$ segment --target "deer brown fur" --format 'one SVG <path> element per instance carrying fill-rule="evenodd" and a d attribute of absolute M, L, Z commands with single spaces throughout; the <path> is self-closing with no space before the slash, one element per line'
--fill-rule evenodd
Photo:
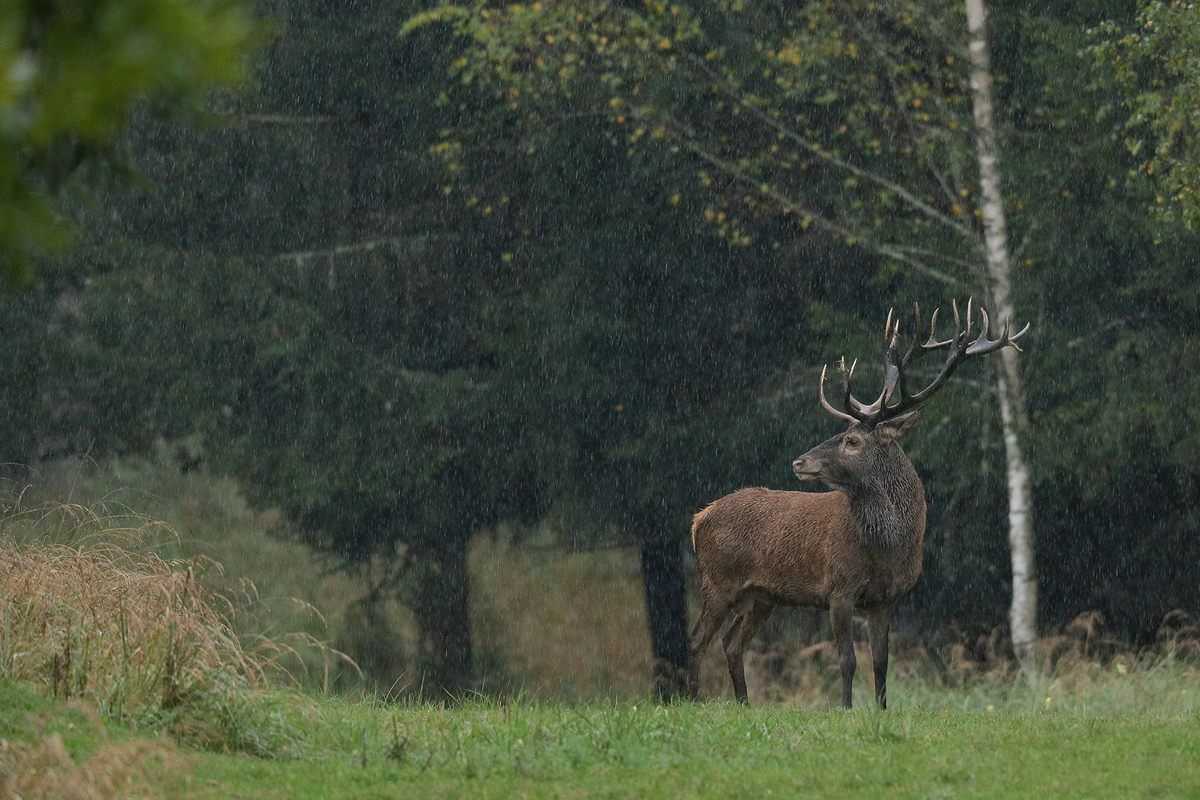
<path fill-rule="evenodd" d="M 977 340 L 969 341 L 971 308 L 969 304 L 967 330 L 960 332 L 956 308 L 954 338 L 937 342 L 935 311 L 926 342 L 917 309 L 917 338 L 899 365 L 892 364 L 899 333 L 889 314 L 885 337 L 885 384 L 878 400 L 868 406 L 853 398 L 850 385 L 853 371 L 842 364 L 845 413 L 835 410 L 825 400 L 823 371 L 820 394 L 822 407 L 849 423 L 847 430 L 814 447 L 792 464 L 801 481 L 821 479 L 836 491 L 820 493 L 745 488 L 715 501 L 693 517 L 692 538 L 701 579 L 702 611 L 690 638 L 689 691 L 696 698 L 700 662 L 711 640 L 731 612 L 735 618 L 723 640 L 736 700 L 748 702 L 743 660 L 747 646 L 778 605 L 829 608 L 842 678 L 842 706 L 849 709 L 856 658 L 853 645 L 853 613 L 858 607 L 868 619 L 877 704 L 886 709 L 888 634 L 898 602 L 916 582 L 922 567 L 926 506 L 922 482 L 896 440 L 913 427 L 921 411 L 916 406 L 937 391 L 962 360 L 1013 344 L 1026 330 L 1010 337 L 1007 326 L 998 340 L 987 340 L 988 319 L 982 308 L 982 332 Z M 904 369 L 924 352 L 948 348 L 948 357 L 931 385 L 914 396 L 908 393 Z M 898 403 L 888 405 L 896 386 L 902 391 Z"/>

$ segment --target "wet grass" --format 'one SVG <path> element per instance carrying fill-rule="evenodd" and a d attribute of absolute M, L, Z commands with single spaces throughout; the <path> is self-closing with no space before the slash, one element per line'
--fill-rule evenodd
<path fill-rule="evenodd" d="M 1200 785 L 1200 720 L 1195 713 L 1164 716 L 1123 714 L 1099 716 L 1071 712 L 983 713 L 910 707 L 882 712 L 866 709 L 851 712 L 739 707 L 726 702 L 677 705 L 468 701 L 451 708 L 412 704 L 388 705 L 327 699 L 311 701 L 317 710 L 308 723 L 302 746 L 283 757 L 267 759 L 199 752 L 128 737 L 103 739 L 85 717 L 58 700 L 58 722 L 43 704 L 32 717 L 29 712 L 0 714 L 0 735 L 7 741 L 23 741 L 26 762 L 31 747 L 52 753 L 68 719 L 74 720 L 73 768 L 79 770 L 114 745 L 133 759 L 123 767 L 135 782 L 162 796 L 185 798 L 647 797 L 662 798 L 774 796 L 903 798 L 932 797 L 1027 797 L 1044 793 L 1067 798 L 1194 797 Z M 0 752 L 0 774 L 13 775 L 6 751 Z M 11 689 L 0 704 L 14 703 Z M 144 770 L 139 759 L 160 766 Z"/>

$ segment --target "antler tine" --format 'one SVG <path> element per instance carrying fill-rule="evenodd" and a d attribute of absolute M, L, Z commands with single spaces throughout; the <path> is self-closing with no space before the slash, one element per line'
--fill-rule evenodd
<path fill-rule="evenodd" d="M 844 386 L 846 411 L 862 421 L 877 420 L 896 387 L 900 372 L 894 363 L 894 355 L 899 339 L 899 320 L 894 313 L 894 309 L 890 309 L 885 324 L 885 333 L 883 353 L 884 369 L 884 380 L 879 396 L 871 404 L 864 404 L 852 396 L 851 385 L 853 366 Z"/>
<path fill-rule="evenodd" d="M 921 342 L 923 331 L 919 307 L 919 303 L 914 302 L 914 327 L 912 343 L 902 359 L 897 369 L 897 380 L 901 393 L 901 401 L 908 396 L 905 369 L 911 361 L 923 354 L 925 347 Z M 936 310 L 933 318 L 936 319 Z"/>
<path fill-rule="evenodd" d="M 929 337 L 923 348 L 925 350 L 932 350 L 941 349 L 951 344 L 952 340 L 938 341 L 936 337 L 937 321 L 940 308 L 936 308 L 931 317 Z"/>
<path fill-rule="evenodd" d="M 839 368 L 842 378 L 843 400 L 843 405 L 850 409 L 849 401 L 851 397 L 851 388 L 853 375 L 857 362 L 856 358 L 847 371 L 844 356 L 839 360 Z"/>
<path fill-rule="evenodd" d="M 848 372 L 845 368 L 843 357 L 842 362 L 843 384 L 843 405 L 848 413 L 858 420 L 865 420 L 872 412 L 871 407 L 863 404 L 852 396 L 852 384 L 853 376 L 857 363 L 857 358 L 853 361 Z"/>
<path fill-rule="evenodd" d="M 927 332 L 922 322 L 918 303 L 914 303 L 914 315 L 915 323 L 912 343 L 909 349 L 901 361 L 900 367 L 901 371 L 909 364 L 922 356 L 925 352 L 942 349 L 950 345 L 955 340 L 951 339 L 939 341 L 936 336 L 937 325 L 940 308 L 936 308 L 931 316 Z"/>
<path fill-rule="evenodd" d="M 985 340 L 990 329 L 990 319 L 985 308 L 980 307 L 979 311 L 982 319 L 980 336 L 975 340 L 983 339 Z M 1003 334 L 1006 335 L 1008 330 L 1007 321 L 1006 323 Z"/>
<path fill-rule="evenodd" d="M 838 418 L 848 422 L 853 422 L 857 420 L 854 417 L 846 413 L 837 410 L 829 404 L 824 394 L 823 388 L 825 380 L 827 365 L 823 365 L 819 387 L 819 392 L 820 402 L 823 408 L 828 412 Z M 841 365 L 844 367 L 844 358 Z"/>
<path fill-rule="evenodd" d="M 1025 334 L 1030 329 L 1031 323 L 1027 322 L 1025 326 L 1017 333 L 1008 338 L 1008 345 L 1012 347 L 1019 352 L 1024 352 L 1021 347 L 1015 344 L 1016 340 Z M 1011 317 L 1005 319 L 1007 324 Z"/>
<path fill-rule="evenodd" d="M 1001 334 L 995 341 L 988 338 L 989 330 L 989 319 L 985 309 L 981 307 L 980 312 L 983 320 L 981 334 L 967 347 L 965 355 L 970 356 L 981 355 L 997 351 L 1006 346 L 1011 346 L 1020 352 L 1020 347 L 1015 344 L 1015 340 L 1025 333 L 1029 328 L 1029 323 L 1015 336 L 1010 336 L 1011 317 L 1007 317 Z"/>
<path fill-rule="evenodd" d="M 892 320 L 892 314 L 889 310 L 888 326 L 889 330 L 886 331 L 884 354 L 884 377 L 883 386 L 879 397 L 871 407 L 874 411 L 881 410 L 890 398 L 896 387 L 901 374 L 899 367 L 894 362 L 894 354 L 899 342 L 899 319 Z"/>
<path fill-rule="evenodd" d="M 936 336 L 937 320 L 941 308 L 936 308 L 930 318 L 928 331 L 922 323 L 919 304 L 914 302 L 914 317 L 915 323 L 912 343 L 897 368 L 897 383 L 900 389 L 900 402 L 903 403 L 910 396 L 907 385 L 906 369 L 914 361 L 922 357 L 926 352 L 942 349 L 952 344 L 953 340 L 939 341 Z"/>

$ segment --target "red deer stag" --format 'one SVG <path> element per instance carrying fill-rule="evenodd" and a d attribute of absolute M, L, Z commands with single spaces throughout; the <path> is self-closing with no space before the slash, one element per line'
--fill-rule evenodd
<path fill-rule="evenodd" d="M 856 607 L 864 611 L 868 620 L 877 703 L 885 709 L 889 627 L 900 598 L 915 584 L 922 567 L 926 506 L 922 482 L 896 440 L 914 425 L 921 410 L 917 407 L 937 392 L 962 362 L 1015 344 L 1030 326 L 1010 337 L 1008 321 L 998 339 L 990 340 L 987 311 L 980 307 L 981 332 L 970 341 L 972 305 L 968 302 L 966 330 L 961 329 L 956 305 L 953 337 L 942 342 L 936 339 L 937 311 L 924 329 L 917 306 L 913 343 L 898 364 L 894 362 L 900 327 L 889 312 L 884 339 L 884 387 L 875 402 L 866 405 L 851 395 L 854 367 L 841 362 L 844 413 L 832 407 L 824 395 L 825 369 L 822 373 L 819 394 L 822 408 L 849 424 L 846 431 L 820 444 L 794 461 L 792 468 L 801 481 L 820 479 L 837 491 L 822 493 L 745 488 L 719 499 L 695 515 L 691 533 L 701 579 L 702 613 L 690 636 L 689 691 L 696 698 L 700 663 L 711 640 L 732 610 L 735 618 L 723 641 L 736 699 L 748 704 L 743 662 L 744 650 L 778 605 L 829 608 L 842 679 L 842 706 L 849 710 L 856 663 L 851 622 Z M 905 370 L 927 352 L 946 349 L 946 358 L 933 381 L 919 393 L 909 393 Z M 889 406 L 897 386 L 900 398 Z"/>

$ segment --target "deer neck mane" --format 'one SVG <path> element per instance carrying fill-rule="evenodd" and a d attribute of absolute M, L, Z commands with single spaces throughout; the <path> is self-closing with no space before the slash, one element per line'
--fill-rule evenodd
<path fill-rule="evenodd" d="M 918 475 L 906 456 L 896 447 L 898 458 L 894 468 L 872 473 L 857 485 L 839 488 L 848 498 L 851 511 L 865 543 L 888 549 L 904 548 L 920 544 L 924 534 L 926 507 L 923 486 Z"/>

